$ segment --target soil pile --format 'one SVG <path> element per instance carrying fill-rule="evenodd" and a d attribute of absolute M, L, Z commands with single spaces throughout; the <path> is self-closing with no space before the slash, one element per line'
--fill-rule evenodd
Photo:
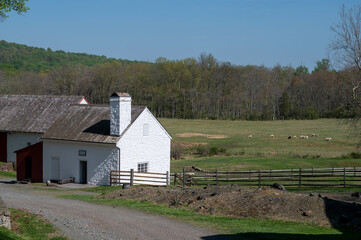
<path fill-rule="evenodd" d="M 236 185 L 228 185 L 226 186 L 208 186 L 201 188 L 176 188 L 136 187 L 129 189 L 123 189 L 103 195 L 101 198 L 106 198 L 133 199 L 143 201 L 147 201 L 160 204 L 165 204 L 170 207 L 185 208 L 204 214 L 210 215 L 281 220 L 303 222 L 311 222 L 323 226 L 328 226 L 337 227 L 346 225 L 356 229 L 361 229 L 361 198 L 353 197 L 349 194 L 335 194 L 301 193 L 289 192 L 271 188 L 267 188 L 260 190 L 242 188 Z"/>

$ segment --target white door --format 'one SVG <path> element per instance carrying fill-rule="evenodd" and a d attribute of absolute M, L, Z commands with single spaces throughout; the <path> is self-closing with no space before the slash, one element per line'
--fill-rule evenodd
<path fill-rule="evenodd" d="M 60 161 L 59 157 L 51 157 L 50 170 L 50 174 L 51 174 L 50 178 L 54 180 L 59 180 L 60 176 Z"/>

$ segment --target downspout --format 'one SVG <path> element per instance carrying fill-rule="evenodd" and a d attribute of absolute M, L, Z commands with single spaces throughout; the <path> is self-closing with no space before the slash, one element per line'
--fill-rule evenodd
<path fill-rule="evenodd" d="M 120 149 L 117 145 L 116 147 L 118 150 L 118 171 L 120 171 L 120 157 L 121 159 L 120 154 Z"/>

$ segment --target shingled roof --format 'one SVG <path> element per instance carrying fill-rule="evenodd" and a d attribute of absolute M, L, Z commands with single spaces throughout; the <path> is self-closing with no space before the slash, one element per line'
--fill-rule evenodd
<path fill-rule="evenodd" d="M 42 137 L 42 139 L 52 139 L 57 140 L 78 141 L 85 142 L 106 143 L 113 144 L 118 142 L 121 136 L 120 137 L 112 136 L 110 134 L 110 107 L 105 105 L 73 105 L 63 113 L 45 133 Z M 140 106 L 132 106 L 131 113 L 131 122 L 129 126 L 135 121 L 145 108 Z"/>
<path fill-rule="evenodd" d="M 0 95 L 0 131 L 17 132 L 44 133 L 50 126 L 70 105 L 79 103 L 84 98 L 81 96 L 55 96 L 21 95 Z"/>

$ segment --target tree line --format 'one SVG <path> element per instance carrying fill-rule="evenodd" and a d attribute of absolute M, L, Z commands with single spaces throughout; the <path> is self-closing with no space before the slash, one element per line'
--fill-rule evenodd
<path fill-rule="evenodd" d="M 117 91 L 127 92 L 131 94 L 134 105 L 145 105 L 158 117 L 193 119 L 197 118 L 214 119 L 235 119 L 258 120 L 340 118 L 353 116 L 350 106 L 352 95 L 347 85 L 347 77 L 354 73 L 350 70 L 343 70 L 342 74 L 331 69 L 330 62 L 326 58 L 318 62 L 311 74 L 305 66 L 294 67 L 277 65 L 271 68 L 251 65 L 243 66 L 234 65 L 228 62 L 220 62 L 210 54 L 203 53 L 197 58 L 188 58 L 180 60 L 168 60 L 164 58 L 159 58 L 153 63 L 139 62 L 135 63 L 113 60 L 88 66 L 78 62 L 72 62 L 41 71 L 29 71 L 23 70 L 15 73 L 11 71 L 0 70 L 0 94 L 84 95 L 93 104 L 107 104 L 111 93 Z"/>

